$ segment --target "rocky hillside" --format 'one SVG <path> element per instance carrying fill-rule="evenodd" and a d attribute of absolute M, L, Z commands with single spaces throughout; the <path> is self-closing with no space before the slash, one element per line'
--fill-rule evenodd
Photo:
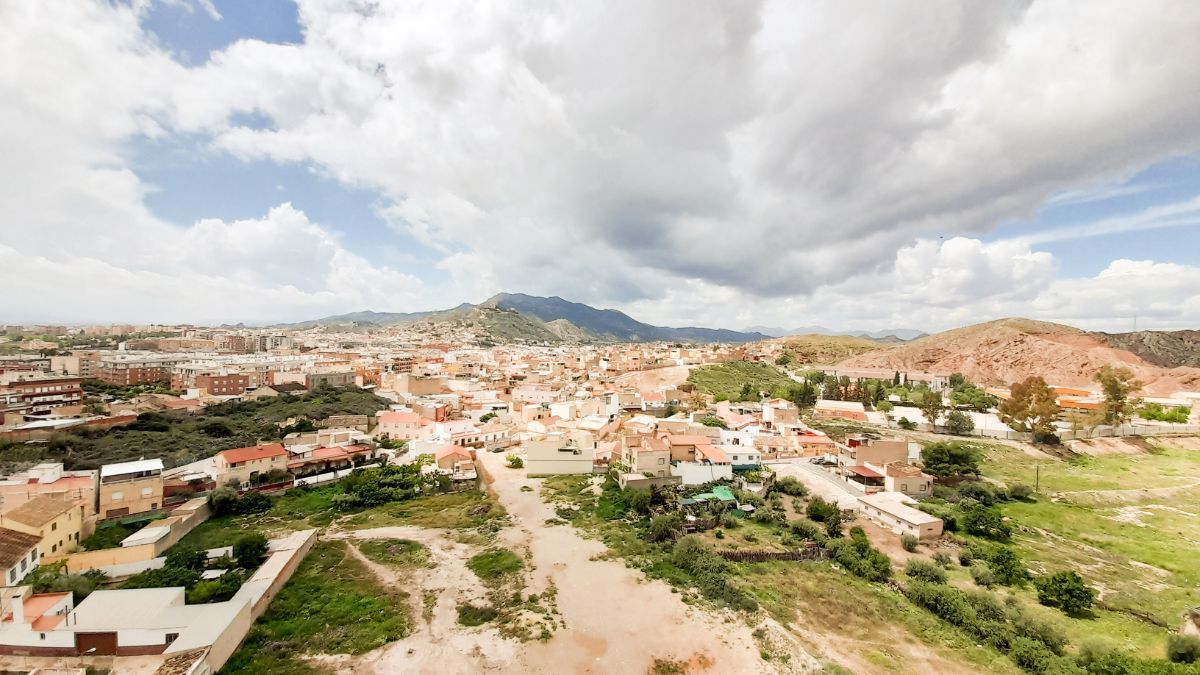
<path fill-rule="evenodd" d="M 1099 332 L 1094 334 L 1105 340 L 1113 347 L 1131 352 L 1148 362 L 1168 368 L 1173 368 L 1183 366 L 1200 367 L 1200 330 L 1182 330 L 1178 331 L 1142 331 L 1112 334 Z"/>
<path fill-rule="evenodd" d="M 1114 347 L 1105 338 L 1069 326 L 1025 319 L 1004 319 L 938 333 L 904 344 L 871 351 L 841 361 L 838 365 L 847 368 L 892 370 L 945 374 L 960 372 L 973 381 L 984 384 L 1003 385 L 1039 374 L 1052 384 L 1068 386 L 1091 386 L 1093 374 L 1105 364 L 1129 367 L 1145 385 L 1145 393 L 1162 394 L 1200 388 L 1200 367 L 1165 368 L 1150 362 L 1132 352 Z"/>

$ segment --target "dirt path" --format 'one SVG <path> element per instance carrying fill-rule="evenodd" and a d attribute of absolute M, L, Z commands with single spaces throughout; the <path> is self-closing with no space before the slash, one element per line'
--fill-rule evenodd
<path fill-rule="evenodd" d="M 340 673 L 416 673 L 438 675 L 454 673 L 511 672 L 511 663 L 521 645 L 500 637 L 494 627 L 465 628 L 457 623 L 457 607 L 460 602 L 485 603 L 485 593 L 474 574 L 464 564 L 475 551 L 472 547 L 448 539 L 443 530 L 414 527 L 385 527 L 329 534 L 328 538 L 365 540 L 369 539 L 402 538 L 419 542 L 429 548 L 432 564 L 428 570 L 419 570 L 409 577 L 367 558 L 353 544 L 347 548 L 386 585 L 401 585 L 411 596 L 415 621 L 413 633 L 404 639 L 358 657 L 340 655 L 319 657 L 315 661 Z"/>

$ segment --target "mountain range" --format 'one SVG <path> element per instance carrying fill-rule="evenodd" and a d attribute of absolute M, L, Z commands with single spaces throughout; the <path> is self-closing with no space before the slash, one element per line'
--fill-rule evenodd
<path fill-rule="evenodd" d="M 889 341 L 907 341 L 923 337 L 928 334 L 920 330 L 900 328 L 886 329 L 871 331 L 855 330 L 840 330 L 827 328 L 819 325 L 812 325 L 791 329 L 787 329 L 775 326 L 751 326 L 743 329 L 748 332 L 757 332 L 773 337 L 782 337 L 802 335 L 850 336 Z"/>
<path fill-rule="evenodd" d="M 361 327 L 398 325 L 422 322 L 455 322 L 460 326 L 478 329 L 497 341 L 570 342 L 638 342 L 661 341 L 692 342 L 747 342 L 768 339 L 769 335 L 752 331 L 748 332 L 697 327 L 662 327 L 643 323 L 617 310 L 595 308 L 585 304 L 565 300 L 557 296 L 541 297 L 522 294 L 501 293 L 477 305 L 465 303 L 451 309 L 410 313 L 360 311 L 282 326 L 287 328 L 298 329 L 320 326 L 348 325 Z"/>

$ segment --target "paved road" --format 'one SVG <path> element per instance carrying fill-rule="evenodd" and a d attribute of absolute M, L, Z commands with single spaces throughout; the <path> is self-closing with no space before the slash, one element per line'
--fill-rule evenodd
<path fill-rule="evenodd" d="M 841 480 L 823 468 L 812 464 L 805 459 L 797 462 L 780 463 L 768 465 L 781 477 L 792 477 L 801 481 L 815 494 L 829 500 L 836 500 L 841 509 L 857 509 L 859 493 L 846 486 Z"/>

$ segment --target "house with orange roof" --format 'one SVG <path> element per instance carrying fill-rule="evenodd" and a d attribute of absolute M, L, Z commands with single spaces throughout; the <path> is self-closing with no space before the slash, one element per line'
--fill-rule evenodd
<path fill-rule="evenodd" d="M 213 458 L 218 484 L 225 485 L 232 484 L 235 480 L 238 485 L 251 483 L 261 475 L 264 476 L 272 471 L 287 471 L 289 453 L 281 443 L 269 443 L 221 451 Z"/>
<path fill-rule="evenodd" d="M 477 476 L 472 451 L 462 447 L 450 444 L 435 451 L 433 469 L 442 474 L 450 476 L 454 480 L 475 480 Z"/>
<path fill-rule="evenodd" d="M 376 438 L 410 441 L 421 437 L 423 427 L 421 423 L 422 419 L 418 413 L 414 412 L 390 411 L 383 411 L 376 414 L 377 425 L 373 432 Z"/>

